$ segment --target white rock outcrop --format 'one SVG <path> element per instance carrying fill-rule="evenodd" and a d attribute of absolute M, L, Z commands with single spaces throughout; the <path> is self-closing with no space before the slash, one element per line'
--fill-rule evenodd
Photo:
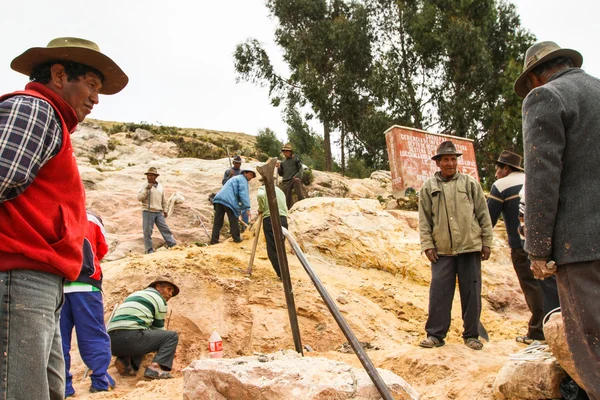
<path fill-rule="evenodd" d="M 346 399 L 363 400 L 380 399 L 381 397 L 365 370 L 356 368 L 344 363 L 316 357 L 303 357 L 292 351 L 254 357 L 244 357 L 232 359 L 210 359 L 194 361 L 188 368 L 184 369 L 184 399 L 223 400 L 243 399 L 248 400 L 289 400 L 293 399 L 312 400 Z M 419 398 L 418 393 L 403 379 L 389 371 L 378 369 L 395 399 L 406 399 L 415 400 Z"/>

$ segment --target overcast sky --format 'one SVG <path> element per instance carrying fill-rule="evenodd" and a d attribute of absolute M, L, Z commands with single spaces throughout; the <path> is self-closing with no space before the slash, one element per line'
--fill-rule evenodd
<path fill-rule="evenodd" d="M 232 56 L 235 46 L 249 37 L 257 38 L 264 44 L 278 69 L 283 72 L 285 67 L 273 42 L 274 23 L 270 20 L 263 0 L 215 0 L 211 1 L 151 0 L 106 0 L 91 2 L 69 0 L 41 1 L 3 1 L 0 35 L 3 39 L 0 52 L 0 94 L 21 89 L 28 79 L 8 67 L 12 59 L 30 47 L 44 47 L 52 38 L 64 36 L 82 37 L 96 42 L 104 53 L 117 62 L 130 78 L 130 83 L 120 94 L 102 97 L 90 117 L 98 119 L 131 122 L 147 121 L 152 123 L 240 132 L 255 134 L 263 127 L 273 128 L 281 139 L 285 138 L 285 126 L 281 120 L 281 110 L 270 106 L 266 90 L 249 83 L 236 84 Z M 598 0 L 515 0 L 524 26 L 536 35 L 539 40 L 553 40 L 563 47 L 574 48 L 582 53 L 586 71 L 600 78 L 600 52 L 597 47 L 600 30 L 597 17 L 600 7 Z"/>

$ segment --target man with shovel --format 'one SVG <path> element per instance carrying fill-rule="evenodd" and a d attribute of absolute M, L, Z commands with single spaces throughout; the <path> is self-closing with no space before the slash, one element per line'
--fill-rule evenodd
<path fill-rule="evenodd" d="M 85 193 L 69 136 L 99 102 L 99 94 L 111 95 L 118 93 L 128 84 L 128 78 L 115 62 L 101 52 L 97 44 L 81 38 L 64 37 L 51 40 L 47 46 L 30 48 L 12 61 L 10 68 L 29 77 L 30 81 L 23 90 L 0 97 L 0 299 L 0 397 L 15 400 L 48 400 L 63 399 L 65 394 L 64 362 L 61 345 L 59 321 L 64 279 L 76 280 L 81 270 L 83 241 L 88 226 L 85 208 Z M 22 36 L 16 35 L 10 40 L 20 40 Z"/>
<path fill-rule="evenodd" d="M 474 350 L 480 350 L 484 347 L 480 340 L 481 288 L 481 261 L 489 259 L 493 237 L 492 226 L 484 194 L 480 184 L 470 176 L 459 172 L 457 158 L 463 154 L 458 152 L 451 141 L 445 141 L 440 144 L 433 159 L 440 170 L 423 184 L 419 197 L 419 223 L 421 246 L 431 264 L 432 275 L 429 300 L 429 313 L 426 325 L 427 338 L 419 343 L 422 348 L 442 347 L 451 322 L 451 312 L 457 275 L 460 294 L 464 327 L 463 338 L 465 345 Z"/>

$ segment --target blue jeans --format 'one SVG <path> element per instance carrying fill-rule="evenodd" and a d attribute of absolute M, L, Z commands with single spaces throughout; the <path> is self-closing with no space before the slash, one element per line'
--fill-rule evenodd
<path fill-rule="evenodd" d="M 65 293 L 65 300 L 61 312 L 60 326 L 62 338 L 62 347 L 65 361 L 66 383 L 65 396 L 73 395 L 75 391 L 72 385 L 72 376 L 70 372 L 71 361 L 70 354 L 73 327 L 75 327 L 80 355 L 86 366 L 93 372 L 90 376 L 92 382 L 91 386 L 99 390 L 106 391 L 116 383 L 107 372 L 111 359 L 110 340 L 104 324 L 104 310 L 101 292 L 75 292 L 73 293 Z"/>
<path fill-rule="evenodd" d="M 63 278 L 49 273 L 27 270 L 14 270 L 7 272 L 0 272 L 0 394 L 7 400 L 53 400 L 63 399 L 65 390 L 64 365 L 59 325 L 60 310 L 63 298 Z"/>
<path fill-rule="evenodd" d="M 176 241 L 175 241 L 171 231 L 166 223 L 166 221 L 162 212 L 155 212 L 143 211 L 143 229 L 145 252 L 148 253 L 153 253 L 152 236 L 154 225 L 155 223 L 168 247 L 172 247 L 176 245 Z"/>

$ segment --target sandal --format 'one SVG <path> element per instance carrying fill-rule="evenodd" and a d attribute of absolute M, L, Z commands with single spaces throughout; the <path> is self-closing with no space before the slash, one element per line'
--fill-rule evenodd
<path fill-rule="evenodd" d="M 518 336 L 515 338 L 516 342 L 521 343 L 528 345 L 531 345 L 536 339 L 531 338 L 525 335 L 523 336 Z"/>
<path fill-rule="evenodd" d="M 168 372 L 166 371 L 156 371 L 152 369 L 148 368 L 146 368 L 144 375 L 145 378 L 152 379 L 170 379 L 174 377 Z"/>
<path fill-rule="evenodd" d="M 130 361 L 130 357 L 128 356 L 124 356 L 126 357 L 117 357 L 114 364 L 117 370 L 121 376 L 136 376 L 136 372 L 133 368 Z"/>
<path fill-rule="evenodd" d="M 483 348 L 483 344 L 479 339 L 475 338 L 466 338 L 468 339 L 464 339 L 464 341 L 465 345 L 471 349 L 476 350 L 480 350 Z"/>
<path fill-rule="evenodd" d="M 445 345 L 445 341 L 444 341 L 433 336 L 428 336 L 427 338 L 419 343 L 419 346 L 425 348 L 429 348 L 440 347 Z"/>

